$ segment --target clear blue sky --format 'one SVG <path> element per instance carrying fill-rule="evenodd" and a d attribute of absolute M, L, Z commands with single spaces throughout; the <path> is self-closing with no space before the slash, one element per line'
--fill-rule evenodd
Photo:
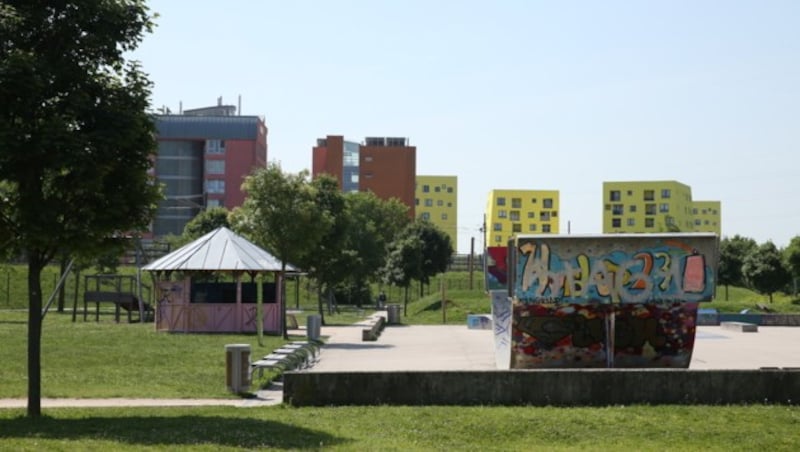
<path fill-rule="evenodd" d="M 193 108 L 215 104 L 218 97 L 235 106 L 241 94 L 243 114 L 265 116 L 268 127 L 269 161 L 279 161 L 285 171 L 294 172 L 311 167 L 311 149 L 317 138 L 330 134 L 361 142 L 365 136 L 405 136 L 417 149 L 417 174 L 459 176 L 459 252 L 468 252 L 471 236 L 481 245 L 479 229 L 490 189 L 559 189 L 561 232 L 598 233 L 602 227 L 602 181 L 676 180 L 691 186 L 694 200 L 721 200 L 723 237 L 738 234 L 784 247 L 800 228 L 800 1 L 753 0 L 601 1 L 466 1 L 448 0 L 264 1 L 152 0 L 151 10 L 160 14 L 157 27 L 134 54 L 154 83 L 153 107 Z"/>

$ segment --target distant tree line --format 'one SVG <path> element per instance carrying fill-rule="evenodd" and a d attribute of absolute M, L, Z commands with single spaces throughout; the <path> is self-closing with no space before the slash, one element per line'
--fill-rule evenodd
<path fill-rule="evenodd" d="M 728 299 L 728 286 L 747 287 L 759 293 L 767 295 L 771 304 L 773 294 L 782 291 L 796 294 L 796 281 L 800 276 L 800 236 L 795 236 L 786 248 L 780 249 L 771 241 L 759 244 L 751 238 L 736 235 L 732 237 L 724 237 L 720 243 L 720 258 L 718 272 L 718 283 L 725 287 L 725 299 Z"/>

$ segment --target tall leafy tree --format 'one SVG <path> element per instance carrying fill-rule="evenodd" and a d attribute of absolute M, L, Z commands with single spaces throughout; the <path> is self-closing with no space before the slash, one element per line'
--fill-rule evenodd
<path fill-rule="evenodd" d="M 382 275 L 385 282 L 394 284 L 407 289 L 412 279 L 420 280 L 420 291 L 424 285 L 429 284 L 430 278 L 439 273 L 446 271 L 453 253 L 453 247 L 449 236 L 438 228 L 431 222 L 421 219 L 406 226 L 389 246 L 389 255 L 382 270 Z M 408 300 L 406 295 L 406 305 Z"/>
<path fill-rule="evenodd" d="M 768 295 L 770 304 L 773 300 L 773 293 L 785 288 L 790 280 L 791 276 L 784 263 L 782 254 L 772 242 L 768 241 L 761 245 L 745 257 L 742 271 L 750 286 L 760 293 Z"/>
<path fill-rule="evenodd" d="M 241 207 L 237 208 L 231 219 L 236 229 L 247 235 L 256 243 L 274 254 L 282 263 L 277 290 L 282 298 L 283 292 L 283 281 L 287 263 L 297 264 L 306 260 L 315 250 L 330 227 L 332 221 L 328 213 L 317 208 L 315 188 L 310 184 L 308 172 L 304 170 L 296 174 L 284 173 L 277 163 L 272 162 L 265 168 L 259 169 L 246 178 L 243 187 L 248 196 Z M 288 338 L 286 323 L 286 303 L 283 299 L 280 320 L 283 337 Z"/>
<path fill-rule="evenodd" d="M 187 243 L 197 239 L 210 232 L 222 227 L 231 228 L 228 218 L 229 212 L 225 207 L 213 207 L 208 209 L 203 210 L 185 225 L 182 236 L 182 239 Z"/>
<path fill-rule="evenodd" d="M 718 276 L 719 284 L 725 285 L 726 291 L 725 299 L 728 300 L 728 288 L 730 285 L 739 286 L 747 286 L 742 270 L 744 259 L 758 247 L 757 243 L 752 239 L 736 235 L 731 238 L 726 237 L 721 240 L 720 245 L 720 258 L 718 272 Z"/>
<path fill-rule="evenodd" d="M 6 0 L 0 4 L 0 192 L 0 236 L 14 244 L 27 260 L 29 305 L 28 326 L 28 417 L 41 416 L 40 353 L 43 314 L 40 276 L 43 268 L 57 255 L 91 250 L 116 232 L 146 228 L 152 217 L 160 192 L 147 173 L 156 144 L 153 119 L 146 111 L 149 106 L 150 83 L 136 62 L 126 62 L 125 53 L 135 49 L 153 25 L 143 0 L 135 0 L 33 2 L 26 0 Z"/>
<path fill-rule="evenodd" d="M 384 265 L 387 254 L 387 245 L 392 242 L 399 231 L 409 223 L 407 212 L 408 208 L 397 199 L 383 200 L 371 192 L 350 193 L 345 196 L 347 212 L 347 238 L 343 251 L 347 257 L 349 275 L 347 283 L 350 290 L 359 293 L 365 290 L 371 281 L 375 281 L 379 278 L 380 270 Z M 362 298 L 357 298 L 359 304 Z"/>
<path fill-rule="evenodd" d="M 334 288 L 346 281 L 349 274 L 349 264 L 353 258 L 353 254 L 345 249 L 348 230 L 348 220 L 345 199 L 339 187 L 336 179 L 327 175 L 322 175 L 313 179 L 311 183 L 314 189 L 316 209 L 321 212 L 325 212 L 330 220 L 330 226 L 319 242 L 315 250 L 307 255 L 305 259 L 299 263 L 309 276 L 317 281 L 319 310 L 323 326 L 325 323 L 323 293 L 330 306 Z"/>
<path fill-rule="evenodd" d="M 784 255 L 788 268 L 795 283 L 794 285 L 795 297 L 797 294 L 796 280 L 800 277 L 800 236 L 794 236 L 791 240 L 788 246 L 784 250 Z"/>

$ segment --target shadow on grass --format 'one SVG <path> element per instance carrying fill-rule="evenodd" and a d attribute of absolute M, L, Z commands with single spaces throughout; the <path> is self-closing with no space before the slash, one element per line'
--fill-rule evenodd
<path fill-rule="evenodd" d="M 442 307 L 442 300 L 438 300 L 430 304 L 417 312 L 416 315 L 426 311 L 441 311 Z M 446 300 L 447 307 L 454 307 L 458 305 L 452 300 Z"/>
<path fill-rule="evenodd" d="M 68 419 L 45 416 L 38 419 L 22 417 L 11 419 L 0 419 L 0 440 L 51 440 L 66 441 L 99 440 L 117 442 L 137 446 L 186 446 L 202 444 L 229 447 L 250 448 L 317 448 L 345 443 L 349 441 L 326 433 L 271 420 L 231 417 L 189 415 L 179 416 L 122 416 L 116 417 L 91 416 L 78 419 Z"/>

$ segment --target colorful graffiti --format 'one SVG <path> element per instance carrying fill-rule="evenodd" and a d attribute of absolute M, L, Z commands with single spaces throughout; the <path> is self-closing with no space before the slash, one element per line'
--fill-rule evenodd
<path fill-rule="evenodd" d="M 572 258 L 563 258 L 552 252 L 549 242 L 524 242 L 518 249 L 517 274 L 521 275 L 515 287 L 515 296 L 518 300 L 535 302 L 598 303 L 686 302 L 708 301 L 712 297 L 715 284 L 713 280 L 714 271 L 706 263 L 706 258 L 696 249 L 687 249 L 683 246 L 665 245 L 628 252 L 617 250 L 601 256 L 592 256 L 585 252 L 578 253 Z"/>
<path fill-rule="evenodd" d="M 512 307 L 510 368 L 663 367 L 686 368 L 690 365 L 695 336 L 698 302 L 711 300 L 714 296 L 718 240 L 714 234 L 678 234 L 662 236 L 643 235 L 633 236 L 610 235 L 577 237 L 563 236 L 518 238 L 512 259 L 515 272 L 509 275 Z"/>
<path fill-rule="evenodd" d="M 508 253 L 508 247 L 488 247 L 486 251 L 484 275 L 485 275 L 485 284 L 486 290 L 494 290 L 507 289 L 508 269 L 507 261 Z"/>

